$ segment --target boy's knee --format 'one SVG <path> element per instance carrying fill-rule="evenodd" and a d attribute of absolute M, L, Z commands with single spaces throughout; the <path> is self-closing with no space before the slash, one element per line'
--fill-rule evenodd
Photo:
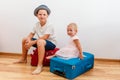
<path fill-rule="evenodd" d="M 46 43 L 44 39 L 41 39 L 37 40 L 37 46 L 45 46 Z"/>
<path fill-rule="evenodd" d="M 28 39 L 24 38 L 23 37 L 22 42 L 24 42 Z"/>

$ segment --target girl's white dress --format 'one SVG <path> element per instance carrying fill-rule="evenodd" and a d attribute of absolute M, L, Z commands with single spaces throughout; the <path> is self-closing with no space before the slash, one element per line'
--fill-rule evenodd
<path fill-rule="evenodd" d="M 58 56 L 66 59 L 75 58 L 79 57 L 79 51 L 76 46 L 74 42 L 73 41 L 73 40 L 78 39 L 79 39 L 77 35 L 76 35 L 72 37 L 70 37 L 69 43 L 68 41 L 68 45 L 67 45 L 59 50 L 59 51 L 56 52 L 56 56 Z"/>

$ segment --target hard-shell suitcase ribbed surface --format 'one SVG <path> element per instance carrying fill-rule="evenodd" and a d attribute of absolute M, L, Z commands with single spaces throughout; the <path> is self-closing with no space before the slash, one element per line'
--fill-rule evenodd
<path fill-rule="evenodd" d="M 94 63 L 94 55 L 88 52 L 83 52 L 84 58 L 85 59 L 80 60 L 79 58 L 75 58 L 66 60 L 59 57 L 53 57 L 50 61 L 50 72 L 57 74 L 61 76 L 63 76 L 69 79 L 73 79 L 80 75 L 81 74 L 82 74 L 91 69 L 92 67 L 93 69 Z"/>

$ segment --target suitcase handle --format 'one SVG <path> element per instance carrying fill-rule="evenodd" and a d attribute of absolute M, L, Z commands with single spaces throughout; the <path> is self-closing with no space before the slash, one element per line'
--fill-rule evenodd
<path fill-rule="evenodd" d="M 88 69 L 92 68 L 92 64 L 87 64 L 86 68 Z"/>
<path fill-rule="evenodd" d="M 65 77 L 65 75 L 64 71 L 60 70 L 62 69 L 56 68 L 55 67 L 54 73 L 61 76 Z"/>

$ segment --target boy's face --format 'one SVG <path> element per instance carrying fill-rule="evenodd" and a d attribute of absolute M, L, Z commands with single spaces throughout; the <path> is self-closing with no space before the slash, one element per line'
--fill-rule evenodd
<path fill-rule="evenodd" d="M 37 17 L 41 23 L 42 21 L 43 23 L 47 21 L 48 15 L 46 10 L 39 10 L 37 16 Z"/>
<path fill-rule="evenodd" d="M 73 28 L 75 27 L 69 26 L 67 28 L 67 34 L 72 37 L 72 36 L 76 35 L 77 31 Z"/>

